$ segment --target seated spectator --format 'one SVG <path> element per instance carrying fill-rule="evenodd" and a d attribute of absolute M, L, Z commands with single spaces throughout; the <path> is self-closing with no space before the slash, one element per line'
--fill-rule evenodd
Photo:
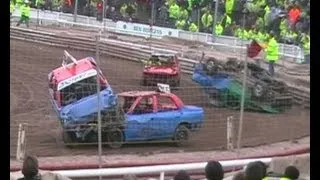
<path fill-rule="evenodd" d="M 260 180 L 264 178 L 265 176 L 266 169 L 265 165 L 262 165 L 262 163 L 258 161 L 254 162 L 249 163 L 247 166 L 246 166 L 244 174 L 245 174 L 245 179 L 248 180 Z"/>
<path fill-rule="evenodd" d="M 224 171 L 222 165 L 217 161 L 209 161 L 206 166 L 205 169 L 205 173 L 207 180 L 222 180 L 224 177 Z"/>
<path fill-rule="evenodd" d="M 123 180 L 137 180 L 137 177 L 134 175 L 130 175 L 132 174 L 129 175 L 125 175 L 123 178 Z"/>
<path fill-rule="evenodd" d="M 181 170 L 174 176 L 174 180 L 191 180 L 189 175 L 186 171 L 182 170 Z"/>
<path fill-rule="evenodd" d="M 30 156 L 26 156 L 24 160 L 22 169 L 22 173 L 24 177 L 22 178 L 17 179 L 19 180 L 40 180 L 41 178 L 39 174 L 39 170 L 38 161 L 36 157 Z"/>
<path fill-rule="evenodd" d="M 235 174 L 232 179 L 233 180 L 245 180 L 245 174 L 242 172 L 238 172 L 240 173 Z"/>
<path fill-rule="evenodd" d="M 37 158 L 32 156 L 26 156 L 24 160 L 22 169 L 22 173 L 24 177 L 17 179 L 20 180 L 72 180 L 59 174 L 54 173 L 50 172 L 43 172 L 39 173 L 39 167 Z"/>
<path fill-rule="evenodd" d="M 290 180 L 297 180 L 299 178 L 300 174 L 299 170 L 294 166 L 289 166 L 285 169 L 284 176 L 284 177 L 289 179 Z"/>

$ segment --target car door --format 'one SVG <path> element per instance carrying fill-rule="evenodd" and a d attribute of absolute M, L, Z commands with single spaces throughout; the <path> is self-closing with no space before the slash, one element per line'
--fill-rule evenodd
<path fill-rule="evenodd" d="M 155 132 L 154 133 L 154 128 L 152 125 L 152 121 L 154 118 L 155 106 L 153 98 L 155 97 L 151 96 L 147 96 L 145 97 L 140 97 L 137 99 L 137 103 L 132 104 L 134 106 L 127 114 L 127 121 L 128 125 L 126 131 L 126 136 L 128 141 L 137 141 L 148 140 L 152 137 Z"/>
<path fill-rule="evenodd" d="M 179 110 L 179 109 L 172 98 L 168 96 L 157 96 L 156 107 L 156 111 L 154 114 L 154 118 L 149 122 L 155 127 L 154 131 L 157 133 L 153 133 L 152 139 L 161 139 L 165 138 L 172 137 L 174 133 L 177 126 L 181 120 L 182 116 L 182 111 Z"/>

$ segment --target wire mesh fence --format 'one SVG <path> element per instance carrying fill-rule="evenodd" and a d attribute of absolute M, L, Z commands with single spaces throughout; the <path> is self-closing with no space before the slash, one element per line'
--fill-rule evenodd
<path fill-rule="evenodd" d="M 130 61 L 105 54 L 106 50 L 111 47 L 99 45 L 98 49 L 91 47 L 91 51 L 75 50 L 77 43 L 68 48 L 59 48 L 46 45 L 11 39 L 10 49 L 11 59 L 10 68 L 11 72 L 10 83 L 10 101 L 11 124 L 10 128 L 11 146 L 11 158 L 16 156 L 18 129 L 20 123 L 27 123 L 26 142 L 26 152 L 40 156 L 48 156 L 90 154 L 97 154 L 97 145 L 98 139 L 97 132 L 98 106 L 96 76 L 99 76 L 101 90 L 100 95 L 101 120 L 102 126 L 103 154 L 181 151 L 195 151 L 227 149 L 227 118 L 233 116 L 233 143 L 236 148 L 240 115 L 240 105 L 242 93 L 243 64 L 231 62 L 228 64 L 205 58 L 192 69 L 193 75 L 182 73 L 175 75 L 173 71 L 179 72 L 179 66 L 183 66 L 183 61 L 170 54 L 145 55 L 141 61 Z M 286 91 L 286 86 L 282 87 L 280 82 L 271 83 L 262 79 L 269 76 L 257 77 L 266 72 L 259 72 L 256 65 L 248 63 L 248 80 L 245 95 L 243 122 L 243 132 L 241 140 L 241 147 L 258 145 L 293 139 L 309 135 L 309 110 L 303 107 L 292 103 L 290 97 L 283 95 Z M 169 96 L 165 93 L 149 92 L 157 90 L 158 82 L 170 85 L 170 92 L 176 95 Z M 68 59 L 63 63 L 64 50 L 68 51 L 77 61 L 73 62 Z M 182 145 L 186 137 L 191 138 L 186 145 L 176 147 L 177 139 Z M 109 147 L 118 148 L 120 143 L 126 144 L 121 148 L 116 150 Z M 128 51 L 126 55 L 130 57 L 133 52 Z M 112 97 L 120 92 L 118 98 Z M 167 75 L 157 76 L 162 73 Z"/>

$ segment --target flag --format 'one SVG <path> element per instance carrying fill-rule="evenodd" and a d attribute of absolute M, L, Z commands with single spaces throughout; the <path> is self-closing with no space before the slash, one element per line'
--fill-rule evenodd
<path fill-rule="evenodd" d="M 262 49 L 262 48 L 257 41 L 253 40 L 252 41 L 248 47 L 247 50 L 247 55 L 249 58 L 253 58 L 257 56 L 258 56 L 258 55 Z"/>

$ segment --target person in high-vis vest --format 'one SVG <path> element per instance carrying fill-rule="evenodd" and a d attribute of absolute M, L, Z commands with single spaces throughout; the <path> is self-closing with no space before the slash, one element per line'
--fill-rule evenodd
<path fill-rule="evenodd" d="M 309 64 L 310 62 L 310 37 L 306 35 L 305 34 L 301 40 L 301 42 L 304 52 L 304 63 Z"/>
<path fill-rule="evenodd" d="M 225 22 L 225 27 L 231 25 L 232 24 L 232 20 L 228 14 L 225 14 L 226 21 Z"/>
<path fill-rule="evenodd" d="M 35 4 L 37 8 L 44 10 L 44 3 L 45 5 L 44 0 L 36 0 L 36 3 Z"/>
<path fill-rule="evenodd" d="M 203 27 L 203 28 L 205 32 L 208 32 L 212 29 L 209 27 L 212 27 L 213 19 L 212 14 L 211 16 L 210 11 L 208 11 L 202 15 L 201 20 Z"/>
<path fill-rule="evenodd" d="M 259 31 L 258 32 L 256 36 L 256 40 L 260 43 L 264 43 L 265 42 L 264 37 L 264 35 L 262 31 L 261 30 Z"/>
<path fill-rule="evenodd" d="M 189 27 L 189 31 L 192 32 L 198 32 L 198 28 L 196 24 L 193 22 L 192 22 Z"/>
<path fill-rule="evenodd" d="M 255 26 L 259 29 L 264 29 L 264 19 L 261 17 L 259 17 L 256 21 Z"/>
<path fill-rule="evenodd" d="M 16 4 L 15 4 L 17 8 L 21 8 L 19 7 L 25 2 L 22 0 L 16 0 Z"/>
<path fill-rule="evenodd" d="M 10 19 L 12 15 L 12 13 L 13 13 L 15 9 L 15 5 L 13 1 L 14 0 L 10 0 Z"/>
<path fill-rule="evenodd" d="M 177 20 L 175 25 L 177 29 L 184 30 L 186 25 L 186 20 L 182 19 L 181 20 Z"/>
<path fill-rule="evenodd" d="M 187 20 L 189 16 L 189 12 L 187 10 L 182 7 L 180 7 L 179 12 L 178 16 L 179 14 L 179 19 Z"/>
<path fill-rule="evenodd" d="M 175 20 L 179 19 L 180 13 L 180 7 L 175 3 L 171 5 L 170 4 L 169 11 L 169 18 L 170 18 L 175 21 Z"/>
<path fill-rule="evenodd" d="M 222 23 L 218 23 L 215 28 L 215 35 L 219 36 L 222 35 L 223 31 L 224 30 L 222 25 L 220 24 Z"/>
<path fill-rule="evenodd" d="M 17 26 L 20 26 L 21 23 L 25 22 L 26 26 L 29 27 L 30 10 L 29 0 L 28 2 L 28 0 L 24 0 L 26 1 L 20 6 L 20 10 L 21 14 L 20 20 L 17 24 Z"/>
<path fill-rule="evenodd" d="M 276 177 L 272 176 L 273 177 L 268 176 L 268 175 L 261 180 L 272 180 L 276 179 L 283 180 L 298 180 L 300 175 L 300 173 L 298 169 L 294 166 L 290 166 L 286 167 L 284 174 L 280 173 L 282 174 L 276 175 Z"/>
<path fill-rule="evenodd" d="M 125 18 L 127 15 L 126 11 L 128 6 L 127 5 L 125 2 L 120 8 L 120 13 L 123 18 Z"/>
<path fill-rule="evenodd" d="M 225 3 L 225 11 L 228 16 L 232 16 L 233 8 L 234 8 L 235 0 L 226 0 Z"/>
<path fill-rule="evenodd" d="M 240 34 L 240 39 L 243 40 L 249 40 L 249 36 L 248 31 L 244 28 L 243 28 Z"/>
<path fill-rule="evenodd" d="M 279 45 L 274 36 L 274 34 L 275 33 L 271 32 L 269 34 L 270 37 L 267 46 L 265 50 L 266 54 L 266 60 L 268 61 L 269 65 L 269 71 L 272 76 L 274 75 L 274 65 L 279 59 Z"/>
<path fill-rule="evenodd" d="M 235 29 L 234 34 L 235 37 L 240 38 L 241 31 L 242 31 L 240 27 L 238 25 Z"/>

